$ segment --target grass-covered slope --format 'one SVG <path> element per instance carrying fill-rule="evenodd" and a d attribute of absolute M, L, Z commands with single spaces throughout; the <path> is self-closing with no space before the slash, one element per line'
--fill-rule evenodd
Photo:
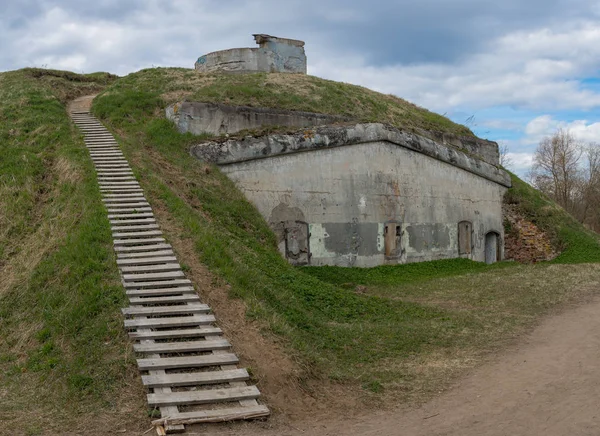
<path fill-rule="evenodd" d="M 395 96 L 382 94 L 359 86 L 327 80 L 307 75 L 292 75 L 283 73 L 231 74 L 200 74 L 193 70 L 178 68 L 157 68 L 143 70 L 121 79 L 112 90 L 133 97 L 136 92 L 149 93 L 162 98 L 167 104 L 182 100 L 208 102 L 286 109 L 340 115 L 362 122 L 380 122 L 406 129 L 420 129 L 438 131 L 460 135 L 473 136 L 472 132 L 466 127 Z"/>
<path fill-rule="evenodd" d="M 119 309 L 125 302 L 112 252 L 110 228 L 95 179 L 93 168 L 81 137 L 70 122 L 66 108 L 67 100 L 99 91 L 114 78 L 108 74 L 78 75 L 73 73 L 33 69 L 0 73 L 0 421 L 5 434 L 54 434 L 85 429 L 94 435 L 95 419 L 110 423 L 123 418 L 121 409 L 127 400 L 130 413 L 144 400 L 136 389 L 133 399 L 123 399 L 132 392 L 122 388 L 131 383 L 135 368 L 123 330 Z"/>
<path fill-rule="evenodd" d="M 194 253 L 178 252 L 184 263 L 191 257 L 199 259 L 218 277 L 230 284 L 230 295 L 244 301 L 249 316 L 278 338 L 311 374 L 361 386 L 372 391 L 384 391 L 399 397 L 419 397 L 436 391 L 452 376 L 480 361 L 481 356 L 558 304 L 579 298 L 591 289 L 585 285 L 598 271 L 597 266 L 520 265 L 508 263 L 489 266 L 460 259 L 411 265 L 378 267 L 370 270 L 333 268 L 293 268 L 278 253 L 274 236 L 258 212 L 217 168 L 201 163 L 188 155 L 188 146 L 199 140 L 189 135 L 180 135 L 164 116 L 164 106 L 184 92 L 196 96 L 209 96 L 210 100 L 268 105 L 274 89 L 292 89 L 290 84 L 265 85 L 273 81 L 284 82 L 284 77 L 265 75 L 207 77 L 186 70 L 158 69 L 139 72 L 118 81 L 96 99 L 93 110 L 117 135 L 152 203 L 170 224 L 167 237 L 188 242 Z M 310 91 L 304 98 L 297 96 L 297 109 L 316 110 L 320 100 Z M 568 249 L 574 254 L 588 249 L 574 238 Z M 224 83 L 247 83 L 229 88 Z M 289 76 L 292 84 L 299 77 Z"/>

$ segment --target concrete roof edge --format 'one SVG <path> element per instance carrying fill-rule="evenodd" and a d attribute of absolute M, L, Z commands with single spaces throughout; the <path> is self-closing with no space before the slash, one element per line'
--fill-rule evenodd
<path fill-rule="evenodd" d="M 289 154 L 363 143 L 383 141 L 395 144 L 452 165 L 506 187 L 511 187 L 511 178 L 507 172 L 490 164 L 458 150 L 441 144 L 417 134 L 405 131 L 380 123 L 361 123 L 349 126 L 324 126 L 301 130 L 293 134 L 273 134 L 261 137 L 249 137 L 239 140 L 232 139 L 223 143 L 211 142 L 191 146 L 190 153 L 201 160 L 212 162 L 218 165 L 225 165 Z"/>

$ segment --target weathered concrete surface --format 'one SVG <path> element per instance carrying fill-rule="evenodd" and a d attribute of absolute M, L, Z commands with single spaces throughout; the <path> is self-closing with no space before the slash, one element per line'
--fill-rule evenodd
<path fill-rule="evenodd" d="M 260 128 L 266 126 L 284 126 L 301 128 L 310 127 L 345 121 L 348 119 L 338 116 L 289 110 L 251 107 L 247 106 L 235 106 L 211 103 L 191 102 L 179 102 L 169 106 L 166 110 L 166 116 L 175 123 L 179 131 L 183 133 L 189 132 L 197 135 L 207 133 L 218 135 L 223 134 L 232 134 L 243 130 Z"/>
<path fill-rule="evenodd" d="M 223 143 L 214 142 L 202 144 L 192 147 L 191 153 L 201 159 L 223 165 L 287 154 L 373 142 L 384 141 L 420 153 L 462 169 L 507 187 L 511 186 L 510 176 L 504 171 L 481 160 L 472 157 L 463 152 L 437 143 L 432 140 L 413 133 L 407 132 L 379 123 L 370 123 L 348 126 L 327 126 L 291 134 L 275 134 L 259 138 L 249 137 L 242 140 L 230 140 Z"/>
<path fill-rule="evenodd" d="M 259 44 L 259 48 L 236 48 L 209 53 L 198 58 L 195 64 L 195 70 L 205 73 L 216 72 L 230 72 L 234 73 L 257 72 L 278 72 L 307 74 L 307 63 L 303 41 L 276 37 L 262 34 L 254 34 L 255 41 Z"/>
<path fill-rule="evenodd" d="M 459 136 L 444 132 L 432 131 L 418 130 L 419 133 L 427 137 L 440 144 L 464 150 L 470 155 L 478 158 L 492 165 L 498 165 L 500 156 L 497 142 L 482 139 L 472 136 Z"/>
<path fill-rule="evenodd" d="M 472 253 L 461 256 L 480 261 L 486 261 L 486 235 L 493 231 L 499 238 L 493 241 L 501 258 L 503 245 L 502 196 L 511 182 L 508 174 L 490 165 L 416 135 L 399 131 L 379 124 L 344 127 L 318 129 L 298 135 L 274 135 L 264 138 L 193 147 L 193 155 L 221 164 L 222 169 L 257 207 L 278 235 L 282 254 L 289 258 L 290 228 L 294 227 L 293 238 L 302 237 L 301 226 L 307 225 L 307 241 L 293 240 L 294 246 L 310 251 L 305 263 L 316 265 L 369 266 L 459 257 L 458 242 L 458 224 L 463 221 L 472 222 Z M 301 259 L 297 250 L 292 263 L 302 264 Z"/>

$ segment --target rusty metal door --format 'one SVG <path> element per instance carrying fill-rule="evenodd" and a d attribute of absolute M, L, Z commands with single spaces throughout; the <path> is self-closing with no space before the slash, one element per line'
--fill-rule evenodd
<path fill-rule="evenodd" d="M 291 264 L 296 265 L 306 265 L 310 264 L 310 246 L 309 242 L 310 238 L 308 223 L 301 221 L 284 221 L 285 241 L 285 247 L 286 257 Z"/>
<path fill-rule="evenodd" d="M 473 245 L 472 242 L 473 227 L 471 222 L 467 221 L 461 221 L 458 225 L 458 233 L 459 251 L 459 255 L 464 255 L 471 254 Z"/>

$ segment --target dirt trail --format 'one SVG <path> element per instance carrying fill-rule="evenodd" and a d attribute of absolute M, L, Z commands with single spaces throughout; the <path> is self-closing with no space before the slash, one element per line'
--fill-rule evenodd
<path fill-rule="evenodd" d="M 379 412 L 350 419 L 333 419 L 322 422 L 306 422 L 266 429 L 259 424 L 249 424 L 219 430 L 218 434 L 257 436 L 278 435 L 301 435 L 428 436 L 464 436 L 537 435 L 554 436 L 600 435 L 600 303 L 600 297 L 590 303 L 548 318 L 517 345 L 463 379 L 454 388 L 418 409 L 393 412 Z"/>

